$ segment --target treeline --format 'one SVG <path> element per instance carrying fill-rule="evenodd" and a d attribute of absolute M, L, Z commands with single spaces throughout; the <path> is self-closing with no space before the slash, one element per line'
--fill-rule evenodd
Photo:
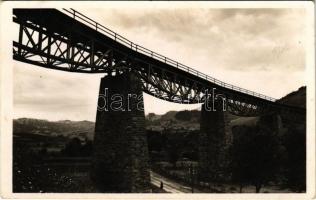
<path fill-rule="evenodd" d="M 161 132 L 152 131 L 148 130 L 147 132 L 149 153 L 150 159 L 153 162 L 162 161 L 166 161 L 174 164 L 178 161 L 182 159 L 186 159 L 194 161 L 198 161 L 198 131 L 193 131 L 184 133 L 182 132 L 169 132 L 169 130 L 165 130 Z"/>
<path fill-rule="evenodd" d="M 234 130 L 234 141 L 231 150 L 232 159 L 231 163 L 232 181 L 239 184 L 241 190 L 244 185 L 254 185 L 256 188 L 256 192 L 259 192 L 262 186 L 272 182 L 276 185 L 281 185 L 295 192 L 302 192 L 306 190 L 306 175 L 306 154 L 305 147 L 306 149 L 305 135 L 294 127 L 288 131 L 281 137 L 278 135 L 272 134 L 270 128 L 265 128 L 240 126 Z"/>
<path fill-rule="evenodd" d="M 254 185 L 256 188 L 256 192 L 259 192 L 263 185 L 276 185 L 290 189 L 295 192 L 302 192 L 306 190 L 306 139 L 304 126 L 291 123 L 289 123 L 285 129 L 279 131 L 275 121 L 268 117 L 265 121 L 261 120 L 257 126 L 237 126 L 233 128 L 233 142 L 228 149 L 227 163 L 229 163 L 225 171 L 227 176 L 230 176 L 231 181 L 240 185 L 240 192 L 245 185 Z M 159 132 L 151 131 L 147 131 L 149 152 L 151 162 L 165 161 L 170 163 L 175 166 L 176 162 L 182 160 L 199 161 L 198 150 L 199 145 L 198 140 L 199 131 L 178 132 L 165 129 Z"/>
<path fill-rule="evenodd" d="M 60 152 L 62 156 L 77 157 L 87 157 L 92 155 L 93 146 L 93 142 L 90 140 L 86 139 L 85 141 L 81 141 L 81 140 L 75 137 L 76 138 L 72 138 L 66 145 L 65 148 L 60 151 L 62 152 Z"/>
<path fill-rule="evenodd" d="M 233 127 L 232 131 L 233 135 L 233 141 L 229 149 L 227 160 L 228 165 L 225 173 L 231 177 L 231 181 L 240 185 L 240 190 L 247 185 L 254 185 L 258 193 L 263 185 L 278 185 L 290 189 L 295 192 L 302 192 L 306 190 L 306 137 L 304 124 L 287 123 L 283 130 L 277 130 L 273 120 L 254 126 L 249 126 L 241 125 Z M 161 131 L 147 130 L 148 146 L 150 160 L 152 164 L 162 161 L 171 163 L 175 167 L 177 161 L 199 161 L 199 131 L 180 131 L 172 130 L 172 126 L 167 126 Z M 91 140 L 81 140 L 75 137 L 69 140 L 57 156 L 74 157 L 88 157 L 92 155 L 93 143 Z M 50 153 L 44 148 L 37 154 L 32 153 L 32 156 L 26 156 L 26 148 L 22 148 L 21 144 L 15 143 L 13 148 L 14 152 L 14 171 L 15 177 L 21 177 L 21 168 L 30 168 L 28 161 L 37 156 L 39 161 L 41 157 L 46 157 Z M 188 119 L 185 112 L 183 118 Z M 22 151 L 18 150 L 25 149 Z"/>

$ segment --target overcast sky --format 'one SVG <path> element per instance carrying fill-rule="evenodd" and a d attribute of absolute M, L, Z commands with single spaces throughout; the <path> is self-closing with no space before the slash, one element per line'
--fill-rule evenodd
<path fill-rule="evenodd" d="M 280 98 L 290 92 L 297 89 L 301 86 L 306 85 L 304 77 L 305 63 L 305 13 L 303 9 L 203 9 L 199 8 L 189 9 L 155 9 L 151 8 L 141 9 L 112 9 L 77 9 L 81 12 L 136 43 L 166 56 L 223 81 L 276 98 Z M 95 120 L 99 82 L 102 75 L 78 74 L 46 69 L 14 61 L 14 118 L 27 117 L 55 120 L 69 119 L 74 120 Z M 185 105 L 170 103 L 156 99 L 145 94 L 145 113 L 153 112 L 161 115 L 169 110 L 198 109 L 199 105 Z"/>

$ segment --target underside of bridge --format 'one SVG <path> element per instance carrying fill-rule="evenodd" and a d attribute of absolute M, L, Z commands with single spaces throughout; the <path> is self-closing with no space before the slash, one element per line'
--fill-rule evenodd
<path fill-rule="evenodd" d="M 13 42 L 13 58 L 19 61 L 51 69 L 82 73 L 103 73 L 109 75 L 120 74 L 127 71 L 132 71 L 138 76 L 142 83 L 142 90 L 147 93 L 156 97 L 170 102 L 191 104 L 200 103 L 204 100 L 205 96 L 216 88 L 216 93 L 225 96 L 228 106 L 228 110 L 238 116 L 256 116 L 264 114 L 271 113 L 271 110 L 286 113 L 298 113 L 305 114 L 305 111 L 299 108 L 282 104 L 270 97 L 223 82 L 157 53 L 138 45 L 74 10 L 64 10 L 64 12 L 54 9 L 13 9 L 13 21 L 19 25 L 19 36 L 17 40 Z"/>

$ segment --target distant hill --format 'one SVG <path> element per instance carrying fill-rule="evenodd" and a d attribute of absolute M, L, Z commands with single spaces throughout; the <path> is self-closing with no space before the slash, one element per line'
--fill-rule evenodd
<path fill-rule="evenodd" d="M 200 129 L 200 119 L 201 111 L 196 109 L 192 110 L 174 111 L 170 111 L 162 115 L 157 115 L 153 113 L 149 113 L 146 117 L 146 126 L 147 130 L 160 131 L 167 129 L 178 132 L 181 131 L 185 132 L 190 131 L 195 131 Z M 238 118 L 238 116 L 235 116 L 229 113 L 227 113 L 228 121 L 230 121 Z"/>
<path fill-rule="evenodd" d="M 301 108 L 306 108 L 306 86 L 302 86 L 297 90 L 290 93 L 278 100 L 277 101 L 277 102 L 288 105 L 292 106 L 303 107 Z M 241 125 L 252 126 L 256 125 L 259 119 L 259 117 L 240 117 L 232 121 L 231 126 L 239 126 Z"/>
<path fill-rule="evenodd" d="M 20 134 L 27 133 L 47 135 L 51 136 L 55 136 L 62 135 L 66 137 L 72 137 L 77 136 L 86 137 L 90 139 L 92 139 L 94 134 L 94 127 L 95 123 L 94 122 L 86 121 L 73 121 L 69 120 L 55 121 L 50 121 L 37 119 L 27 118 L 18 118 L 20 119 L 15 119 L 13 122 L 13 132 L 16 134 Z"/>
<path fill-rule="evenodd" d="M 157 115 L 153 113 L 149 113 L 146 117 L 146 126 L 147 130 L 160 131 L 164 130 L 165 129 L 178 131 L 185 130 L 197 130 L 199 129 L 199 125 L 200 111 L 196 110 L 185 110 L 183 111 L 170 111 L 162 115 Z"/>
<path fill-rule="evenodd" d="M 278 100 L 278 102 L 288 105 L 295 106 L 299 107 L 306 108 L 306 86 L 302 86 L 304 87 L 300 87 L 297 91 L 294 91 L 285 96 Z"/>
<path fill-rule="evenodd" d="M 20 118 L 14 120 L 14 133 L 21 134 L 25 133 L 34 134 L 40 134 L 54 136 L 62 135 L 66 137 L 79 137 L 77 136 L 86 137 L 92 140 L 94 133 L 94 129 L 95 123 L 90 121 L 73 121 L 69 120 L 55 121 L 51 121 L 28 118 Z M 161 131 L 167 128 L 171 132 L 180 132 L 195 131 L 200 129 L 200 110 L 196 109 L 194 110 L 170 111 L 162 115 L 158 115 L 153 113 L 146 114 L 146 130 Z M 302 87 L 295 91 L 290 93 L 279 100 L 278 101 L 285 104 L 295 106 L 306 107 L 306 87 Z M 228 114 L 228 121 L 230 121 L 232 126 L 244 125 L 251 126 L 255 125 L 258 121 L 258 117 L 246 118 L 248 117 L 240 117 Z"/>

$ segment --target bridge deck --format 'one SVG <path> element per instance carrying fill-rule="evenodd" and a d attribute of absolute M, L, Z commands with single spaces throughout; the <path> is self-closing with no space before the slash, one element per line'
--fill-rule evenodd
<path fill-rule="evenodd" d="M 13 13 L 19 20 L 30 21 L 47 28 L 47 31 L 56 34 L 56 33 L 62 36 L 69 34 L 64 30 L 69 30 L 69 27 L 77 30 L 75 35 L 72 35 L 72 42 L 85 43 L 91 41 L 92 37 L 96 42 L 94 47 L 96 52 L 98 51 L 102 51 L 103 46 L 107 46 L 120 52 L 120 55 L 115 55 L 118 56 L 125 55 L 129 57 L 133 57 L 133 59 L 142 61 L 159 67 L 171 72 L 179 74 L 189 78 L 211 86 L 232 94 L 264 103 L 267 103 L 276 106 L 283 106 L 291 108 L 293 107 L 280 104 L 273 98 L 251 91 L 223 82 L 168 58 L 136 44 L 96 22 L 73 9 L 69 10 L 64 9 L 64 12 L 54 9 L 14 9 Z M 104 71 L 89 71 L 89 73 L 104 73 Z"/>

